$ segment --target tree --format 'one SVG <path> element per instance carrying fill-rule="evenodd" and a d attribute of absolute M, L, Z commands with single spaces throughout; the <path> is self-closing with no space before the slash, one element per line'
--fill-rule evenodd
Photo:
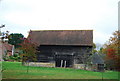
<path fill-rule="evenodd" d="M 13 33 L 9 35 L 8 39 L 8 43 L 14 45 L 16 49 L 17 48 L 21 46 L 19 44 L 23 42 L 22 38 L 25 37 L 21 34 L 17 33 Z"/>
<path fill-rule="evenodd" d="M 79 57 L 80 60 L 81 58 L 81 60 L 84 65 L 84 70 L 86 70 L 87 65 L 91 64 L 91 56 L 95 54 L 96 52 L 97 54 L 96 45 L 97 44 L 93 43 L 93 47 L 91 48 L 87 47 L 86 50 L 82 49 L 80 49 L 83 54 L 82 53 Z"/>
<path fill-rule="evenodd" d="M 26 38 L 24 38 L 22 43 L 20 44 L 21 46 L 19 49 L 23 51 L 23 55 L 22 53 L 21 56 L 23 60 L 23 62 L 25 62 L 36 61 L 37 59 L 37 54 L 36 56 L 37 49 L 36 51 L 37 45 L 36 44 L 31 42 L 31 41 Z"/>
<path fill-rule="evenodd" d="M 23 41 L 22 38 L 25 37 L 21 34 L 17 33 L 13 33 L 9 35 L 8 39 L 8 43 L 13 45 L 12 50 L 12 55 L 14 55 L 15 48 L 16 48 L 20 47 L 20 43 L 24 42 Z"/>
<path fill-rule="evenodd" d="M 28 64 L 27 69 L 27 74 L 29 70 L 29 62 L 37 61 L 37 54 L 36 56 L 37 49 L 36 51 L 37 45 L 35 43 L 31 42 L 28 38 L 24 38 L 22 43 L 20 44 L 21 46 L 22 47 L 18 48 L 24 52 L 20 55 L 22 59 L 22 64 L 27 63 Z"/>
<path fill-rule="evenodd" d="M 84 70 L 86 70 L 87 65 L 91 64 L 89 63 L 91 59 L 90 58 L 91 54 L 92 56 L 92 50 L 89 49 L 93 49 L 88 47 L 87 46 L 86 50 L 82 49 L 83 48 L 80 49 L 81 53 L 84 53 L 79 55 L 79 59 L 81 60 L 84 65 Z"/>
<path fill-rule="evenodd" d="M 97 52 L 96 48 L 96 44 L 94 43 L 93 42 L 92 54 L 95 54 Z"/>
<path fill-rule="evenodd" d="M 107 68 L 120 71 L 120 67 L 119 69 L 120 65 L 120 53 L 119 55 L 120 47 L 119 49 L 120 43 L 120 39 L 119 41 L 118 36 L 120 36 L 120 32 L 119 31 L 115 31 L 113 34 L 113 37 L 110 37 L 109 41 L 105 44 L 104 45 L 103 49 L 102 50 L 103 53 L 106 54 L 106 58 L 105 58 L 107 66 Z"/>

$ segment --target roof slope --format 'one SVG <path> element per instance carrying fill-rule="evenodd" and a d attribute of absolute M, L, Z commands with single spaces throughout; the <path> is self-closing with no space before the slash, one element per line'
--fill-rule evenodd
<path fill-rule="evenodd" d="M 95 53 L 92 57 L 91 61 L 92 59 L 92 64 L 104 64 L 104 60 L 103 59 L 99 54 Z"/>
<path fill-rule="evenodd" d="M 93 30 L 41 30 L 39 31 L 30 31 L 28 37 L 32 42 L 43 45 L 85 45 L 92 46 L 93 44 Z"/>

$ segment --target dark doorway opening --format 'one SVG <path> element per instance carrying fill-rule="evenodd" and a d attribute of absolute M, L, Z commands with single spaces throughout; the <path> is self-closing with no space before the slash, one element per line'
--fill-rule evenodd
<path fill-rule="evenodd" d="M 55 61 L 55 66 L 58 67 L 72 67 L 72 61 L 68 60 L 64 60 L 60 59 Z"/>
<path fill-rule="evenodd" d="M 71 55 L 56 55 L 55 60 L 55 66 L 58 67 L 72 67 L 73 65 L 73 56 Z"/>

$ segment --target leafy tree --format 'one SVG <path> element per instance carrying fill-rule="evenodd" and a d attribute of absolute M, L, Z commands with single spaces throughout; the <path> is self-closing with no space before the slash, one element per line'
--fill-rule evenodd
<path fill-rule="evenodd" d="M 34 43 L 33 43 L 27 39 L 26 38 L 22 39 L 24 40 L 20 45 L 22 46 L 18 49 L 23 50 L 23 54 L 22 52 L 21 57 L 23 58 L 23 62 L 25 62 L 36 61 L 37 59 L 36 53 L 37 51 L 36 52 L 37 45 Z"/>
<path fill-rule="evenodd" d="M 96 44 L 94 42 L 93 45 L 92 54 L 93 54 L 97 52 L 96 48 Z"/>
<path fill-rule="evenodd" d="M 16 49 L 17 48 L 21 46 L 19 44 L 23 42 L 22 38 L 25 37 L 21 34 L 17 33 L 13 33 L 9 35 L 8 39 L 8 43 L 14 45 Z"/>
<path fill-rule="evenodd" d="M 120 56 L 119 52 L 120 48 L 118 48 L 120 45 L 120 39 L 119 41 L 118 36 L 120 36 L 120 32 L 119 31 L 115 31 L 113 34 L 113 37 L 110 37 L 109 42 L 108 41 L 105 45 L 104 43 L 104 48 L 102 50 L 103 53 L 106 54 L 106 58 L 105 58 L 107 66 L 109 69 L 119 70 L 120 72 L 120 67 L 119 69 L 120 65 Z"/>

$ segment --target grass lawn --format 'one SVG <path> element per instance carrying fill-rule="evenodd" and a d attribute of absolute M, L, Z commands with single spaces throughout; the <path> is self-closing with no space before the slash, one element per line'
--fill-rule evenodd
<path fill-rule="evenodd" d="M 78 69 L 62 68 L 55 68 L 39 67 L 31 67 L 30 65 L 29 70 L 28 74 L 27 72 L 27 66 L 22 66 L 21 62 L 2 62 L 2 69 L 3 67 L 2 78 L 5 79 L 101 79 L 102 77 L 102 73 L 100 72 L 95 72 L 82 70 Z M 108 71 L 103 73 L 103 78 L 106 79 L 118 79 L 118 72 Z"/>

